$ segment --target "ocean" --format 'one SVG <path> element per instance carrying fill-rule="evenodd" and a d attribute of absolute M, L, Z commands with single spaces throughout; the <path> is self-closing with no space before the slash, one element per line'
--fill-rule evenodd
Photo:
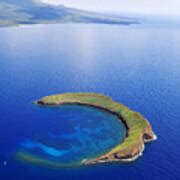
<path fill-rule="evenodd" d="M 31 25 L 16 27 L 6 27 L 0 29 L 0 105 L 0 180 L 50 180 L 77 180 L 81 179 L 106 180 L 114 179 L 143 180 L 180 180 L 180 139 L 180 65 L 180 31 L 179 27 L 134 25 L 129 26 L 88 24 L 58 24 L 54 25 Z M 146 144 L 144 154 L 137 160 L 130 163 L 114 163 L 55 169 L 19 161 L 15 156 L 16 151 L 22 148 L 32 147 L 32 141 L 40 152 L 44 146 L 36 145 L 41 141 L 47 143 L 47 134 L 57 138 L 63 130 L 63 135 L 71 134 L 74 127 L 76 131 L 74 138 L 81 141 L 87 150 L 86 154 L 80 153 L 84 157 L 90 153 L 100 153 L 109 149 L 122 139 L 124 134 L 123 126 L 117 122 L 115 117 L 96 110 L 81 107 L 69 107 L 50 109 L 39 108 L 32 102 L 44 96 L 67 92 L 91 92 L 100 93 L 111 97 L 115 100 L 142 114 L 149 120 L 158 139 L 152 143 Z M 86 136 L 88 132 L 94 133 L 98 136 Z M 71 146 L 80 148 L 77 141 Z M 65 141 L 61 148 L 65 148 L 69 145 Z M 90 122 L 91 126 L 86 127 L 86 122 Z M 82 125 L 86 131 L 81 132 Z"/>

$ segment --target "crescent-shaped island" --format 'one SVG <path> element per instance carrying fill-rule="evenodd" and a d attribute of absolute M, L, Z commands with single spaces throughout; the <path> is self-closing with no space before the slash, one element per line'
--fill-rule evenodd
<path fill-rule="evenodd" d="M 104 110 L 117 116 L 119 120 L 125 125 L 126 129 L 126 136 L 123 142 L 119 144 L 108 152 L 94 159 L 85 159 L 81 161 L 81 164 L 93 164 L 107 162 L 120 161 L 124 162 L 128 161 L 132 161 L 138 158 L 142 153 L 144 149 L 144 143 L 152 141 L 156 139 L 156 135 L 155 135 L 149 122 L 139 113 L 129 109 L 128 107 L 113 100 L 109 97 L 100 94 L 92 93 L 66 93 L 64 94 L 60 94 L 48 96 L 42 98 L 36 101 L 36 104 L 42 106 L 49 106 L 72 105 L 70 104 L 89 106 Z M 18 152 L 17 155 L 20 159 L 34 163 L 51 165 L 52 166 L 60 167 L 61 164 L 55 163 L 33 156 L 26 154 L 21 153 L 23 152 Z"/>

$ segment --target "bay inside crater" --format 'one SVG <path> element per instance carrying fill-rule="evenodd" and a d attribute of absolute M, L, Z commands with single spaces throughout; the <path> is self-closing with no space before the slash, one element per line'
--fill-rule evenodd
<path fill-rule="evenodd" d="M 39 158 L 48 161 L 64 164 L 79 164 L 82 160 L 87 159 L 91 159 L 99 156 L 110 150 L 118 144 L 120 144 L 124 139 L 126 135 L 126 129 L 124 125 L 117 116 L 103 110 L 97 108 L 79 105 L 64 105 L 56 107 L 37 107 L 36 109 L 37 117 L 34 131 L 22 140 L 20 143 L 19 151 L 26 155 Z"/>

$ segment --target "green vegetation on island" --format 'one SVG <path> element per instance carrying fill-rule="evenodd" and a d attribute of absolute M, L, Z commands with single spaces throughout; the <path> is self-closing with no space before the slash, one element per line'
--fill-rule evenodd
<path fill-rule="evenodd" d="M 144 143 L 154 140 L 156 136 L 153 132 L 150 124 L 142 115 L 137 112 L 131 110 L 127 107 L 117 102 L 106 96 L 100 94 L 90 93 L 67 93 L 63 94 L 55 95 L 44 97 L 36 102 L 38 105 L 47 106 L 57 106 L 67 104 L 72 104 L 92 106 L 109 112 L 117 116 L 118 116 L 119 120 L 123 122 L 127 130 L 126 137 L 123 142 L 115 147 L 107 153 L 101 156 L 94 159 L 84 159 L 81 164 L 92 164 L 101 162 L 120 161 L 131 161 L 137 158 L 141 154 L 144 149 Z M 44 161 L 35 157 L 32 157 L 27 154 L 20 153 L 19 156 L 23 160 L 40 164 L 43 163 L 54 164 L 50 162 L 47 163 L 47 160 Z M 56 167 L 58 166 L 56 163 Z"/>

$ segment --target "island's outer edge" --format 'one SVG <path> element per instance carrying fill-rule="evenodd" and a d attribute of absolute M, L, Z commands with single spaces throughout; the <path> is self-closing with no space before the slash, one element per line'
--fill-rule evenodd
<path fill-rule="evenodd" d="M 106 162 L 119 161 L 132 161 L 136 159 L 141 155 L 144 149 L 144 143 L 152 141 L 156 139 L 156 135 L 153 133 L 152 128 L 149 122 L 140 114 L 136 112 L 131 110 L 127 107 L 121 104 L 114 101 L 110 98 L 106 96 L 100 94 L 92 93 L 64 93 L 66 94 L 61 94 L 49 96 L 44 97 L 37 101 L 36 102 L 37 104 L 45 106 L 54 106 L 66 104 L 75 104 L 91 106 L 105 110 L 118 116 L 120 120 L 124 123 L 127 129 L 127 135 L 123 143 L 115 147 L 109 152 L 95 159 L 87 159 L 82 161 L 83 164 L 90 164 Z M 139 121 L 137 124 L 132 121 Z"/>

